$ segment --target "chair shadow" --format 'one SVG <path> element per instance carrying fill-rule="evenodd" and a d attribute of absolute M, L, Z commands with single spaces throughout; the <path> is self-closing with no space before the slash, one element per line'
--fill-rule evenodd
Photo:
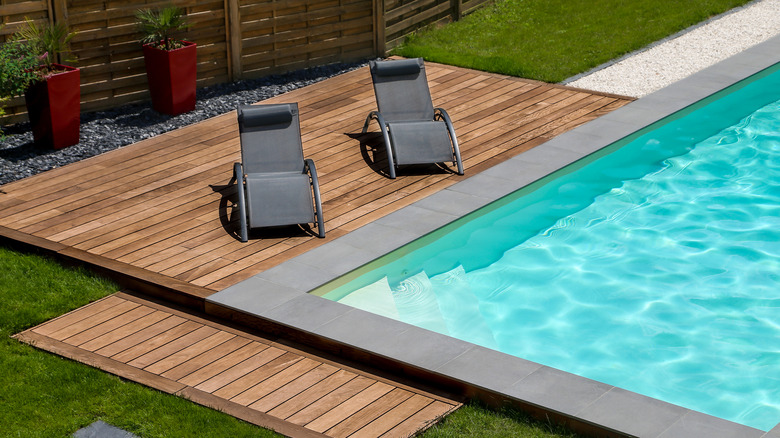
<path fill-rule="evenodd" d="M 345 133 L 347 136 L 360 142 L 360 149 L 361 155 L 364 161 L 374 172 L 389 178 L 387 153 L 381 133 L 375 132 L 370 132 L 366 133 Z"/>
<path fill-rule="evenodd" d="M 347 136 L 360 142 L 360 150 L 362 158 L 373 171 L 389 179 L 390 175 L 388 169 L 387 150 L 381 133 L 377 132 L 369 132 L 367 133 L 345 133 Z M 396 175 L 420 176 L 435 174 L 457 174 L 457 172 L 451 169 L 443 163 L 433 163 L 429 164 L 422 164 L 404 165 L 396 169 Z"/>
<path fill-rule="evenodd" d="M 227 234 L 236 240 L 240 242 L 239 222 L 239 211 L 236 179 L 232 176 L 228 183 L 223 185 L 210 184 L 209 186 L 214 193 L 219 193 L 221 197 L 218 208 L 220 221 L 221 225 Z M 258 228 L 249 230 L 249 239 L 281 239 L 295 237 L 304 237 L 306 236 L 317 237 L 318 233 L 313 230 L 309 224 L 301 224 L 299 225 L 293 225 Z"/>

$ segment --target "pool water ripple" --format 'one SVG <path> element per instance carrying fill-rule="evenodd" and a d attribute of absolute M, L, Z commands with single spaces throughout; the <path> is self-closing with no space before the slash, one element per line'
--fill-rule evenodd
<path fill-rule="evenodd" d="M 780 178 L 776 171 L 780 158 L 780 135 L 759 134 L 755 132 L 780 132 L 780 103 L 773 103 L 733 127 L 700 143 L 686 154 L 665 160 L 663 168 L 640 179 L 629 180 L 595 199 L 593 203 L 506 252 L 495 264 L 466 274 L 501 351 L 628 389 L 757 427 L 771 428 L 780 416 L 780 300 L 777 295 L 780 285 Z M 740 392 L 754 393 L 754 403 L 746 405 Z M 576 330 L 549 321 L 570 321 Z M 746 376 L 744 363 L 754 366 Z"/>

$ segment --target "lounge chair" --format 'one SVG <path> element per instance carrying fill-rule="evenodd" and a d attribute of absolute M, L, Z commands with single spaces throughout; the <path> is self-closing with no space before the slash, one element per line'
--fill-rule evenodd
<path fill-rule="evenodd" d="M 297 103 L 287 104 L 239 106 L 238 111 L 242 163 L 234 163 L 234 176 L 238 185 L 238 198 L 240 226 L 240 238 L 242 242 L 248 241 L 248 229 L 252 228 L 313 223 L 318 230 L 319 237 L 325 237 L 325 231 L 316 169 L 313 160 L 303 158 L 298 109 Z"/>
<path fill-rule="evenodd" d="M 446 111 L 440 108 L 434 108 L 427 82 L 424 63 L 421 58 L 411 59 L 380 61 L 370 61 L 370 69 L 377 103 L 378 111 L 372 111 L 366 119 L 362 132 L 366 133 L 371 120 L 376 119 L 380 127 L 387 150 L 390 178 L 395 178 L 397 165 L 452 162 L 457 165 L 457 173 L 463 175 L 463 167 L 457 140 L 452 123 Z"/>

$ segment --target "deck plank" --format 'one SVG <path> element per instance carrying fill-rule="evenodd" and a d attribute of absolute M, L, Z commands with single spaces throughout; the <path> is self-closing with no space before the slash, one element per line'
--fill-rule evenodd
<path fill-rule="evenodd" d="M 121 299 L 114 296 L 110 296 L 97 301 L 90 306 L 82 307 L 52 320 L 48 324 L 37 327 L 34 331 L 39 334 L 46 336 L 75 324 L 102 311 L 122 303 Z"/>
<path fill-rule="evenodd" d="M 200 370 L 212 363 L 217 361 L 230 354 L 241 349 L 251 343 L 251 340 L 234 335 L 226 341 L 221 342 L 217 345 L 207 348 L 203 348 L 201 352 L 188 359 L 161 373 L 161 376 L 179 381 L 195 372 Z M 204 346 L 202 344 L 199 348 Z"/>
<path fill-rule="evenodd" d="M 132 360 L 127 362 L 130 365 L 138 368 L 143 369 L 174 354 L 191 345 L 209 337 L 217 332 L 217 330 L 206 326 L 199 326 L 194 330 L 182 336 L 173 339 Z"/>
<path fill-rule="evenodd" d="M 351 416 L 370 404 L 381 398 L 395 389 L 393 386 L 382 382 L 375 382 L 362 391 L 346 400 L 334 408 L 325 413 L 306 425 L 306 428 L 323 433 Z"/>
<path fill-rule="evenodd" d="M 382 436 L 416 414 L 430 404 L 435 403 L 430 398 L 417 394 L 413 395 L 366 425 L 350 436 L 354 438 L 368 438 Z M 400 433 L 396 436 L 409 436 Z M 409 435 L 416 430 L 410 431 Z"/>
<path fill-rule="evenodd" d="M 337 424 L 325 432 L 327 435 L 339 438 L 345 438 L 350 435 L 356 430 L 360 430 L 377 418 L 380 417 L 400 404 L 412 397 L 413 393 L 400 388 L 396 388 L 388 393 Z"/>
<path fill-rule="evenodd" d="M 78 345 L 79 348 L 93 352 L 114 343 L 149 327 L 163 320 L 169 316 L 166 312 L 155 311 L 143 317 L 133 321 L 129 321 L 124 325 L 84 343 Z"/>
<path fill-rule="evenodd" d="M 183 322 L 170 329 L 155 335 L 112 356 L 112 359 L 122 362 L 129 362 L 136 359 L 141 356 L 149 354 L 159 347 L 174 341 L 179 338 L 193 332 L 202 327 L 191 321 L 184 320 Z"/>
<path fill-rule="evenodd" d="M 243 392 L 284 369 L 293 365 L 303 359 L 302 356 L 289 352 L 283 351 L 282 354 L 258 367 L 256 367 L 250 372 L 244 375 L 215 391 L 214 394 L 222 398 L 231 399 L 239 395 Z"/>
<path fill-rule="evenodd" d="M 357 374 L 340 368 L 339 370 L 318 382 L 313 384 L 301 392 L 268 411 L 269 414 L 286 419 L 297 413 L 307 407 L 317 402 L 327 395 L 331 393 L 348 382 L 356 378 Z M 269 397 L 273 396 L 272 393 Z"/>
<path fill-rule="evenodd" d="M 155 311 L 154 309 L 144 306 L 136 306 L 130 310 L 109 320 L 69 337 L 64 339 L 66 343 L 77 346 L 105 335 L 117 328 L 133 322 L 146 316 Z"/>
<path fill-rule="evenodd" d="M 181 383 L 194 387 L 214 377 L 218 374 L 239 364 L 268 348 L 269 346 L 261 343 L 250 341 L 247 345 L 222 357 L 211 363 L 185 376 L 178 379 Z"/>
<path fill-rule="evenodd" d="M 299 361 L 286 367 L 269 378 L 261 380 L 254 386 L 246 390 L 237 396 L 231 399 L 234 402 L 246 406 L 250 405 L 269 394 L 279 389 L 284 387 L 289 383 L 323 364 L 313 359 L 304 357 Z"/>
<path fill-rule="evenodd" d="M 357 376 L 346 383 L 340 386 L 322 398 L 300 410 L 293 415 L 285 419 L 289 422 L 300 425 L 306 425 L 330 411 L 365 390 L 370 386 L 375 383 L 372 379 L 362 376 Z"/>
<path fill-rule="evenodd" d="M 222 331 L 218 331 L 213 334 L 152 364 L 146 367 L 146 370 L 155 374 L 163 375 L 164 373 L 205 352 L 208 352 L 224 343 L 228 342 L 236 336 L 232 334 Z"/>
<path fill-rule="evenodd" d="M 311 370 L 299 376 L 283 386 L 270 392 L 250 405 L 251 408 L 267 412 L 298 395 L 340 370 L 338 368 L 329 364 L 324 363 Z"/>
<path fill-rule="evenodd" d="M 158 335 L 181 325 L 187 320 L 177 316 L 170 315 L 166 313 L 163 319 L 139 330 L 135 332 L 128 334 L 109 344 L 94 350 L 96 354 L 112 358 L 116 355 L 125 352 L 138 345 L 153 338 Z M 134 357 L 131 353 L 127 353 L 127 357 Z M 144 352 L 143 347 L 139 351 Z"/>
<path fill-rule="evenodd" d="M 284 350 L 268 346 L 253 356 L 225 370 L 195 386 L 196 389 L 211 393 L 221 389 L 255 370 L 285 354 Z M 240 384 L 238 390 L 240 392 Z"/>
<path fill-rule="evenodd" d="M 439 401 L 435 401 L 409 417 L 387 432 L 380 436 L 384 438 L 389 438 L 401 436 L 410 436 L 419 431 L 428 427 L 437 421 L 441 417 L 452 411 L 453 407 L 446 403 Z"/>
<path fill-rule="evenodd" d="M 138 304 L 129 302 L 123 302 L 104 310 L 80 321 L 63 328 L 49 335 L 49 337 L 60 341 L 92 328 L 105 322 L 124 314 L 138 306 Z"/>

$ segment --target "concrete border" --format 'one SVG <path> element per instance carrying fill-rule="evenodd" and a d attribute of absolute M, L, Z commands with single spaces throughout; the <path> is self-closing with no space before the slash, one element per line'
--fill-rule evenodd
<path fill-rule="evenodd" d="M 780 438 L 780 424 L 768 433 L 538 364 L 311 295 L 307 292 L 505 195 L 512 192 L 683 108 L 780 61 L 780 40 L 778 36 L 554 139 L 333 241 L 208 297 L 206 309 L 216 313 L 227 311 L 290 328 L 307 336 L 345 346 L 451 381 L 459 382 L 470 391 L 518 402 L 523 406 L 573 420 L 575 424 L 595 426 L 596 430 L 614 435 L 673 438 L 729 437 Z"/>

